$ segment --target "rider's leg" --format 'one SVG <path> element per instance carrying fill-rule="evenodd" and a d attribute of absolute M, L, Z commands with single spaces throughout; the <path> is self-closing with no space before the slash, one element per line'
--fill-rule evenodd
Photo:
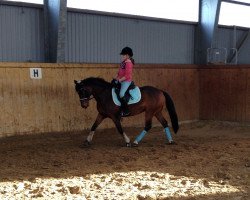
<path fill-rule="evenodd" d="M 132 82 L 124 81 L 121 84 L 120 96 L 121 102 L 121 107 L 122 115 L 125 116 L 129 115 L 130 114 L 129 112 L 127 103 L 124 97 L 125 93 L 130 85 L 131 83 Z"/>

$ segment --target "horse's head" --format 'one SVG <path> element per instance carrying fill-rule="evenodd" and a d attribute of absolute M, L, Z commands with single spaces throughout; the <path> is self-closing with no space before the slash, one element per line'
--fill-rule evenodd
<path fill-rule="evenodd" d="M 78 81 L 74 80 L 75 85 L 75 89 L 79 96 L 80 100 L 81 106 L 86 109 L 89 105 L 89 100 L 91 99 L 92 91 L 90 87 L 86 86 L 81 82 L 83 81 Z"/>

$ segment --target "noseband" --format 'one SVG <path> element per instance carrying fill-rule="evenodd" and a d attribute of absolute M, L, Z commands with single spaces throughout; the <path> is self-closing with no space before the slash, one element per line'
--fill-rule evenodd
<path fill-rule="evenodd" d="M 85 98 L 80 98 L 80 101 L 88 101 L 94 98 L 91 94 L 89 97 Z M 82 88 L 79 90 L 84 91 L 88 91 L 86 89 Z M 92 97 L 91 98 L 91 96 L 92 96 Z"/>
<path fill-rule="evenodd" d="M 80 98 L 80 101 L 86 101 L 87 100 L 88 101 L 94 98 L 93 95 L 92 97 L 86 98 Z"/>

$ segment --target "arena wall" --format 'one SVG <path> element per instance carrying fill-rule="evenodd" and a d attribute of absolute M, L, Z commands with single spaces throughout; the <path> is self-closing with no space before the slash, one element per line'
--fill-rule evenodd
<path fill-rule="evenodd" d="M 97 115 L 96 104 L 94 100 L 92 100 L 88 109 L 82 109 L 79 102 L 79 98 L 74 89 L 74 79 L 79 80 L 92 76 L 101 77 L 109 81 L 117 72 L 117 64 L 57 64 L 35 63 L 0 63 L 0 123 L 0 136 L 17 134 L 51 132 L 76 131 L 90 128 Z M 180 121 L 199 120 L 199 84 L 198 67 L 194 65 L 144 65 L 136 64 L 134 72 L 134 78 L 135 82 L 138 86 L 151 85 L 169 92 L 175 103 L 176 108 Z M 144 114 L 138 116 L 123 120 L 123 126 L 144 126 Z M 30 79 L 30 68 L 41 68 L 42 72 L 42 79 Z M 106 119 L 99 128 L 109 128 L 114 127 L 112 120 Z M 156 120 L 154 124 L 157 125 Z"/>
<path fill-rule="evenodd" d="M 229 65 L 227 66 L 203 66 L 199 69 L 200 87 L 200 119 L 218 120 L 227 121 L 250 122 L 250 65 Z"/>
<path fill-rule="evenodd" d="M 94 100 L 90 102 L 90 107 L 85 110 L 80 107 L 79 99 L 74 89 L 73 79 L 80 80 L 92 76 L 101 77 L 109 81 L 117 73 L 117 64 L 57 64 L 35 63 L 0 63 L 0 123 L 0 136 L 17 134 L 51 132 L 74 131 L 84 130 L 90 128 L 97 114 L 96 105 Z M 250 65 L 226 66 L 167 65 L 153 64 L 155 65 L 137 64 L 134 71 L 134 78 L 135 82 L 138 86 L 151 85 L 167 91 L 173 98 L 180 121 L 211 120 L 250 122 Z M 143 114 L 123 120 L 122 124 L 126 127 L 135 126 L 144 126 L 144 117 Z M 42 72 L 42 79 L 30 79 L 30 68 L 41 68 Z M 107 118 L 99 128 L 110 128 L 114 127 L 113 122 Z M 158 121 L 154 120 L 154 125 L 159 125 Z M 169 118 L 166 111 L 165 116 Z"/>

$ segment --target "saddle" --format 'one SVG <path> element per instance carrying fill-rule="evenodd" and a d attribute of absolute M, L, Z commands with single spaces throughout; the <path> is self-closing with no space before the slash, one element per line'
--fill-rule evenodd
<path fill-rule="evenodd" d="M 127 104 L 133 104 L 139 102 L 141 98 L 141 95 L 139 87 L 135 86 L 134 82 L 132 81 L 130 85 L 125 93 L 124 98 Z M 112 94 L 113 100 L 116 105 L 120 105 L 120 102 L 121 100 L 119 95 L 121 87 L 121 84 L 115 80 L 112 80 L 111 85 L 112 83 Z"/>

